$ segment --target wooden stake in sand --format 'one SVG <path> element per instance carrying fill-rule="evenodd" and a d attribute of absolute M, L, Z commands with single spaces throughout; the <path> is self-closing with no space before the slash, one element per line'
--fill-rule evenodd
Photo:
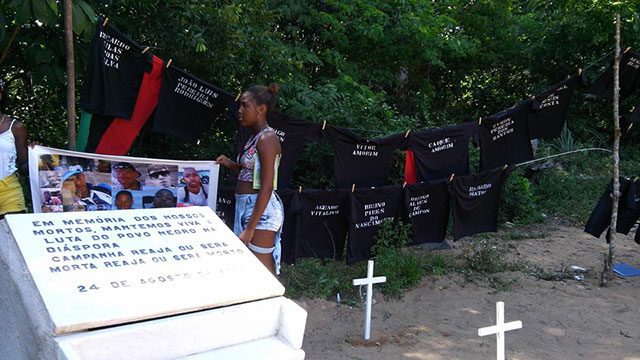
<path fill-rule="evenodd" d="M 367 285 L 366 296 L 366 308 L 365 319 L 364 340 L 370 340 L 370 326 L 371 314 L 372 296 L 373 284 L 386 282 L 386 276 L 373 277 L 373 273 L 374 261 L 369 259 L 367 270 L 367 278 L 355 279 L 353 281 L 353 286 L 362 285 Z"/>
<path fill-rule="evenodd" d="M 496 305 L 496 325 L 494 326 L 482 328 L 478 329 L 478 335 L 483 336 L 495 334 L 497 335 L 497 360 L 505 360 L 505 332 L 508 331 L 522 328 L 522 321 L 516 321 L 508 323 L 504 323 L 504 302 L 497 302 Z"/>

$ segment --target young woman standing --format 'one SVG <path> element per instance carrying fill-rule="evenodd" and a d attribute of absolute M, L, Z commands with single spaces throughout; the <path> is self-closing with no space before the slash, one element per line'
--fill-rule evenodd
<path fill-rule="evenodd" d="M 9 117 L 4 114 L 5 108 L 8 101 L 7 92 L 7 84 L 2 80 L 0 80 L 0 219 L 4 218 L 5 215 L 11 213 L 21 213 L 26 212 L 25 201 L 21 186 L 18 180 L 17 170 L 26 175 L 28 171 L 27 142 L 27 131 L 23 124 L 19 121 Z"/>
<path fill-rule="evenodd" d="M 239 100 L 238 117 L 241 126 L 250 128 L 253 134 L 245 145 L 243 151 L 238 157 L 237 161 L 233 161 L 224 155 L 220 155 L 215 161 L 220 164 L 239 174 L 236 189 L 236 206 L 234 232 L 272 273 L 279 274 L 280 256 L 280 232 L 284 219 L 284 209 L 281 201 L 275 192 L 275 184 L 277 177 L 277 169 L 281 152 L 281 146 L 277 135 L 267 122 L 267 114 L 275 108 L 278 86 L 275 82 L 268 87 L 260 86 L 252 87 L 242 94 Z"/>

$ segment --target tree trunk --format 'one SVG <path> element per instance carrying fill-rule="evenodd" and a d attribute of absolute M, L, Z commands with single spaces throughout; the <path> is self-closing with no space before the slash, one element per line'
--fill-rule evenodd
<path fill-rule="evenodd" d="M 620 14 L 616 14 L 615 58 L 613 66 L 614 83 L 613 92 L 613 109 L 614 131 L 613 158 L 613 196 L 610 229 L 609 233 L 609 247 L 607 256 L 605 258 L 603 271 L 601 277 L 601 286 L 606 286 L 607 282 L 613 278 L 613 267 L 615 256 L 615 239 L 620 193 L 619 170 L 619 147 L 621 132 L 619 118 L 619 73 L 621 52 L 620 41 Z"/>
<path fill-rule="evenodd" d="M 75 72 L 74 49 L 73 39 L 72 16 L 72 0 L 64 0 L 64 29 L 65 37 L 66 59 L 67 87 L 67 118 L 68 150 L 76 150 L 76 136 L 75 121 L 76 117 L 75 98 Z"/>
<path fill-rule="evenodd" d="M 0 56 L 0 65 L 4 62 L 8 55 L 10 49 L 20 29 L 20 25 L 16 25 L 16 26 L 13 31 L 10 38 L 2 52 Z"/>

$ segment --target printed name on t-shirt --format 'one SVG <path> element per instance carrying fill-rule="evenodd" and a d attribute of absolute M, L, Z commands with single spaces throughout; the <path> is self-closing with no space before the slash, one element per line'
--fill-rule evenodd
<path fill-rule="evenodd" d="M 218 204 L 222 204 L 231 205 L 232 201 L 233 200 L 229 199 L 219 197 L 217 200 L 217 201 Z"/>
<path fill-rule="evenodd" d="M 451 138 L 448 137 L 434 142 L 429 142 L 428 147 L 432 153 L 440 152 L 440 151 L 453 148 L 454 146 L 454 142 L 452 142 Z"/>
<path fill-rule="evenodd" d="M 314 208 L 315 209 L 310 211 L 310 215 L 313 216 L 327 216 L 336 215 L 340 214 L 339 205 L 318 205 Z"/>
<path fill-rule="evenodd" d="M 386 202 L 376 202 L 378 203 L 364 204 L 364 216 L 369 217 L 369 221 L 359 223 L 355 223 L 355 229 L 365 228 L 366 227 L 376 226 L 386 219 L 393 218 L 391 217 L 380 218 L 380 215 L 384 215 L 385 211 Z"/>
<path fill-rule="evenodd" d="M 430 213 L 430 208 L 422 208 L 422 206 L 427 204 L 430 196 L 429 194 L 414 197 L 410 197 L 409 207 L 411 208 L 411 212 L 409 214 L 409 218 L 420 215 Z"/>
<path fill-rule="evenodd" d="M 371 220 L 359 223 L 355 223 L 354 225 L 355 229 L 359 229 L 374 226 L 380 225 L 383 221 L 389 219 L 393 219 L 393 217 L 389 217 L 379 218 L 378 216 L 374 216 L 370 218 L 372 219 Z"/>
<path fill-rule="evenodd" d="M 123 51 L 128 51 L 130 48 L 130 46 L 118 39 L 109 35 L 100 30 L 99 37 L 104 40 L 104 55 L 103 64 L 108 67 L 111 67 L 117 69 L 119 68 L 119 64 L 120 56 Z"/>
<path fill-rule="evenodd" d="M 540 109 L 547 108 L 545 107 L 555 106 L 560 104 L 559 99 L 560 101 L 560 96 L 555 93 L 553 93 L 550 95 L 542 101 L 540 105 Z"/>
<path fill-rule="evenodd" d="M 640 59 L 634 57 L 630 57 L 628 63 L 625 65 L 629 66 L 634 67 L 632 68 L 639 69 L 640 67 Z"/>
<path fill-rule="evenodd" d="M 491 141 L 495 141 L 505 136 L 514 132 L 513 124 L 515 123 L 510 116 L 492 125 L 490 132 L 493 136 Z"/>
<path fill-rule="evenodd" d="M 213 90 L 200 85 L 196 82 L 185 77 L 180 77 L 174 91 L 176 94 L 181 95 L 189 99 L 197 102 L 211 109 L 215 105 L 211 102 L 210 98 L 216 99 L 219 95 L 219 94 Z"/>
<path fill-rule="evenodd" d="M 469 196 L 472 197 L 476 197 L 484 195 L 487 191 L 489 189 L 493 186 L 489 182 L 488 184 L 484 184 L 476 186 L 470 186 L 469 189 Z"/>
<path fill-rule="evenodd" d="M 377 145 L 371 145 L 357 144 L 355 145 L 356 147 L 354 151 L 353 149 L 352 155 L 355 156 L 378 157 Z"/>
<path fill-rule="evenodd" d="M 275 128 L 273 128 L 273 129 L 275 133 L 278 137 L 279 140 L 282 144 L 285 140 L 285 138 L 286 132 Z"/>

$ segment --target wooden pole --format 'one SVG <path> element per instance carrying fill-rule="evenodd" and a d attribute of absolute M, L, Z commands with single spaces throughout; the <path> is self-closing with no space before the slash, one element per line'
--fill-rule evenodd
<path fill-rule="evenodd" d="M 606 286 L 607 282 L 613 278 L 613 268 L 615 256 L 615 237 L 618 213 L 618 207 L 620 195 L 619 168 L 619 146 L 621 134 L 619 115 L 619 73 L 621 52 L 620 41 L 621 37 L 620 30 L 620 16 L 618 12 L 615 17 L 616 31 L 615 40 L 616 44 L 615 51 L 615 57 L 613 67 L 614 82 L 613 93 L 613 109 L 614 131 L 613 158 L 613 193 L 611 219 L 610 225 L 608 254 L 605 256 L 604 267 L 601 278 L 601 286 Z"/>
<path fill-rule="evenodd" d="M 76 136 L 75 121 L 76 117 L 75 98 L 75 71 L 74 50 L 73 37 L 72 14 L 72 0 L 64 0 L 64 28 L 65 38 L 66 60 L 67 86 L 67 100 L 66 104 L 67 110 L 67 120 L 68 150 L 76 150 Z"/>

